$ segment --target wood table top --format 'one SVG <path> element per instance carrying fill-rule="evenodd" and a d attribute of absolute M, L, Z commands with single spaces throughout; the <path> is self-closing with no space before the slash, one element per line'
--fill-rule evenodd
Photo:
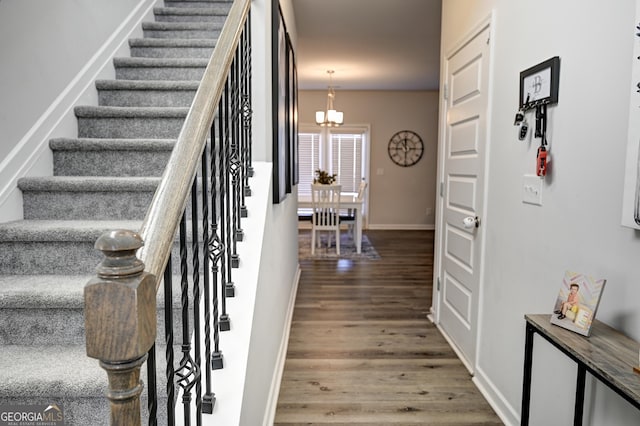
<path fill-rule="evenodd" d="M 586 337 L 550 323 L 551 314 L 526 314 L 525 319 L 536 331 L 545 336 L 588 368 L 600 375 L 607 380 L 615 387 L 640 406 L 640 374 L 634 372 L 634 367 L 638 367 L 640 343 L 636 342 L 619 331 L 597 320 L 593 320 L 590 337 Z"/>

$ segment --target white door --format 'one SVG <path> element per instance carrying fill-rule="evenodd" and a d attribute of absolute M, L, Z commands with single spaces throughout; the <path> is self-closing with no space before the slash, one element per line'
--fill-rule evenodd
<path fill-rule="evenodd" d="M 486 128 L 488 101 L 490 31 L 488 23 L 459 48 L 448 55 L 446 62 L 445 127 L 444 131 L 442 187 L 439 255 L 440 263 L 439 275 L 440 285 L 438 311 L 439 326 L 471 373 L 475 364 L 479 283 L 480 279 L 482 240 L 482 222 L 485 164 L 485 153 L 487 145 Z"/>

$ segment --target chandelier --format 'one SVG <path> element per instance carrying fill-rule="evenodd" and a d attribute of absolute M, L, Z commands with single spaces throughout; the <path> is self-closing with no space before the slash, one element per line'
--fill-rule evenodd
<path fill-rule="evenodd" d="M 332 83 L 332 76 L 334 72 L 333 70 L 328 70 L 327 72 L 329 75 L 329 83 L 327 99 L 326 110 L 324 111 L 316 111 L 316 124 L 321 126 L 332 127 L 337 127 L 343 124 L 343 112 L 337 111 L 334 108 L 333 104 L 335 97 L 335 92 Z"/>

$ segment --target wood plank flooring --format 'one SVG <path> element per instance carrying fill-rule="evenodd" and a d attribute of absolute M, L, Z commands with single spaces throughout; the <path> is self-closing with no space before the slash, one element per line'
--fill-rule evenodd
<path fill-rule="evenodd" d="M 503 424 L 473 384 L 467 371 L 436 328 L 426 317 L 431 305 L 433 262 L 433 231 L 366 231 L 367 236 L 382 258 L 377 260 L 301 260 L 301 275 L 291 329 L 288 350 L 274 424 L 282 426 L 307 425 L 432 425 L 462 426 Z"/>

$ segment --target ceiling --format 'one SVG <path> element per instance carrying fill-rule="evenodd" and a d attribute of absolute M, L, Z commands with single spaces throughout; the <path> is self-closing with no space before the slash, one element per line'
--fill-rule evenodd
<path fill-rule="evenodd" d="M 439 86 L 439 64 L 441 0 L 292 0 L 297 32 L 297 46 L 296 57 L 298 72 L 299 88 L 305 90 L 326 89 L 329 83 L 328 69 L 334 70 L 333 81 L 335 89 L 350 90 L 437 90 Z"/>

